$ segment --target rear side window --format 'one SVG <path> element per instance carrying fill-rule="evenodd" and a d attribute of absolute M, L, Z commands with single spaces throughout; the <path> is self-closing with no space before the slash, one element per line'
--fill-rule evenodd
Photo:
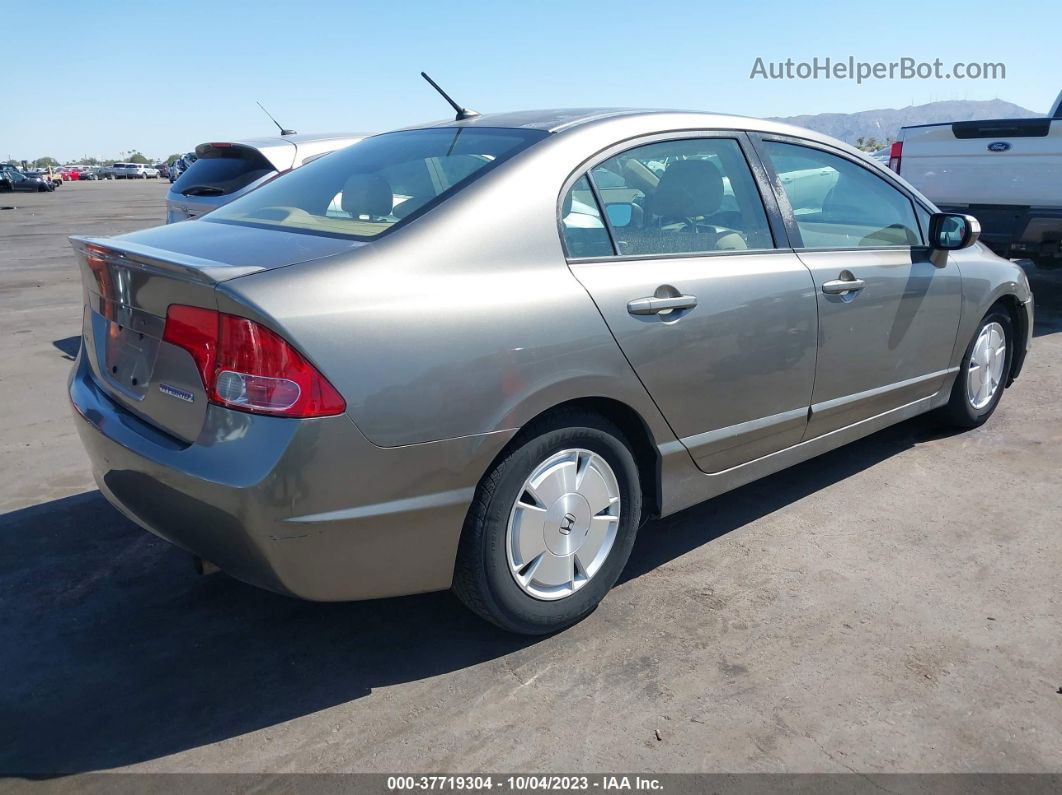
<path fill-rule="evenodd" d="M 230 194 L 276 171 L 272 164 L 258 150 L 240 146 L 210 147 L 175 181 L 172 190 L 182 195 L 217 196 Z"/>
<path fill-rule="evenodd" d="M 851 161 L 816 148 L 778 142 L 766 142 L 766 149 L 782 188 L 792 208 L 804 248 L 841 248 L 899 246 L 905 247 L 922 245 L 922 239 L 910 199 L 886 181 Z"/>
<path fill-rule="evenodd" d="M 590 176 L 603 203 L 620 255 L 688 254 L 773 248 L 773 241 L 763 203 L 739 144 L 735 139 L 715 137 L 665 141 L 633 148 L 609 159 L 592 169 Z"/>
<path fill-rule="evenodd" d="M 561 217 L 565 246 L 568 256 L 572 258 L 609 256 L 613 254 L 613 249 L 595 197 L 592 192 L 587 178 L 584 176 L 578 179 L 566 195 L 562 207 Z"/>
<path fill-rule="evenodd" d="M 286 174 L 211 213 L 204 221 L 251 225 L 362 239 L 374 238 L 406 220 L 424 213 L 501 163 L 546 137 L 546 131 L 466 127 L 442 127 L 395 132 L 374 136 Z M 202 157 L 176 184 L 186 180 L 203 161 Z"/>

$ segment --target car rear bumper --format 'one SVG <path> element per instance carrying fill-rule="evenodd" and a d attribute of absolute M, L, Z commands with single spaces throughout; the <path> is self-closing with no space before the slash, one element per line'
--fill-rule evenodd
<path fill-rule="evenodd" d="M 96 383 L 81 356 L 68 381 L 78 432 L 91 460 L 96 481 L 105 497 L 118 509 L 147 530 L 219 566 L 234 577 L 263 588 L 311 600 L 330 601 L 373 598 L 445 589 L 450 587 L 459 536 L 478 479 L 509 437 L 508 432 L 394 448 L 379 448 L 367 441 L 346 415 L 302 421 L 260 416 L 210 406 L 202 433 L 191 446 L 165 435 L 110 399 Z"/>

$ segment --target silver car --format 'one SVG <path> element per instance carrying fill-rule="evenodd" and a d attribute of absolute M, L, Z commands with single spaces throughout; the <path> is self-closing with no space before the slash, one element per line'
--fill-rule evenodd
<path fill-rule="evenodd" d="M 107 239 L 74 238 L 84 282 L 84 339 L 68 387 L 101 492 L 133 521 L 249 583 L 311 600 L 353 600 L 448 589 L 486 619 L 517 633 L 547 633 L 586 617 L 616 581 L 644 524 L 926 411 L 965 429 L 985 423 L 1022 367 L 1032 329 L 1032 297 L 1023 271 L 977 244 L 978 224 L 968 216 L 941 213 L 902 180 L 846 145 L 807 130 L 767 121 L 698 113 L 578 110 L 486 115 L 381 134 L 287 174 L 192 223 L 165 226 Z"/>
<path fill-rule="evenodd" d="M 194 219 L 253 190 L 279 174 L 297 168 L 322 156 L 360 141 L 366 136 L 361 133 L 336 133 L 332 134 L 293 134 L 238 141 L 203 143 L 196 147 L 194 157 L 186 155 L 187 166 L 182 168 L 167 194 L 167 223 Z"/>

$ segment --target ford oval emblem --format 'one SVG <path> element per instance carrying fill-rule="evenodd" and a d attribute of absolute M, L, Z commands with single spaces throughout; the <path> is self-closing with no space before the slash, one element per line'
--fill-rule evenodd
<path fill-rule="evenodd" d="M 1007 142 L 1003 141 L 999 141 L 991 143 L 987 146 L 988 150 L 992 152 L 1003 152 L 1007 151 L 1011 148 L 1011 144 Z"/>

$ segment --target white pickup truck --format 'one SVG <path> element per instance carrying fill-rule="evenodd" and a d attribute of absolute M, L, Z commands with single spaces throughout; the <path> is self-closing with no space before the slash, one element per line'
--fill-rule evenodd
<path fill-rule="evenodd" d="M 902 127 L 890 152 L 889 165 L 944 211 L 968 213 L 978 218 L 982 227 L 981 240 L 1000 255 L 1010 257 L 1032 257 L 1045 264 L 1062 264 L 1062 94 L 1058 96 L 1048 117 L 956 122 Z"/>

